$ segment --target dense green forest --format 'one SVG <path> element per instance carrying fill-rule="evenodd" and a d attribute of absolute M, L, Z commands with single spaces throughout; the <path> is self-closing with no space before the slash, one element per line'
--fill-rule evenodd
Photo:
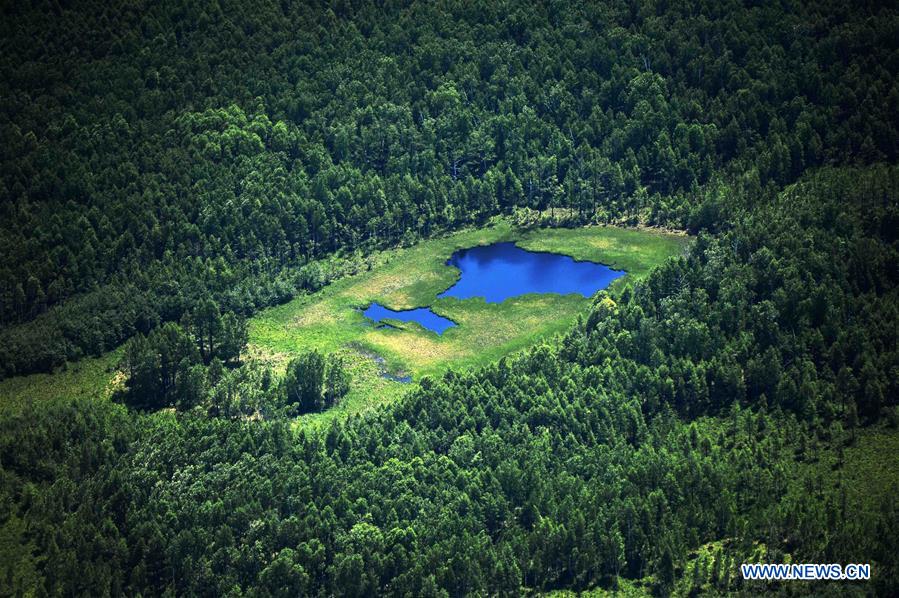
<path fill-rule="evenodd" d="M 0 15 L 0 378 L 53 369 L 124 344 L 124 383 L 112 401 L 69 398 L 0 405 L 0 595 L 363 595 L 446 596 L 630 587 L 661 595 L 740 592 L 895 594 L 899 589 L 899 504 L 895 453 L 873 450 L 884 476 L 851 484 L 847 453 L 899 426 L 899 18 L 894 4 L 832 2 L 276 2 L 2 2 Z M 347 391 L 347 374 L 337 357 L 311 352 L 294 357 L 284 377 L 242 357 L 250 314 L 323 286 L 341 273 L 332 259 L 413 242 L 520 209 L 546 210 L 539 223 L 651 225 L 686 230 L 697 237 L 688 252 L 612 293 L 600 293 L 575 327 L 560 337 L 481 369 L 423 379 L 402 401 L 313 430 L 295 427 L 295 414 L 328 409 Z M 739 579 L 739 562 L 872 562 L 870 583 L 765 584 Z M 714 546 L 712 559 L 692 557 Z"/>
<path fill-rule="evenodd" d="M 0 254 L 0 362 L 6 375 L 48 369 L 84 354 L 97 354 L 213 298 L 227 311 L 246 313 L 323 283 L 321 272 L 298 267 L 320 255 L 412 240 L 520 206 L 573 208 L 585 220 L 700 227 L 714 222 L 714 207 L 705 204 L 722 180 L 759 197 L 820 164 L 896 160 L 899 141 L 898 27 L 894 9 L 837 2 L 749 3 L 715 1 L 698 3 L 468 2 L 307 3 L 149 2 L 4 3 L 0 29 Z"/>
<path fill-rule="evenodd" d="M 829 171 L 792 188 L 772 203 L 739 216 L 737 225 L 718 237 L 702 236 L 688 257 L 671 261 L 615 300 L 602 293 L 585 319 L 555 345 L 545 345 L 480 371 L 421 381 L 421 388 L 395 407 L 333 424 L 324 433 L 293 433 L 281 407 L 291 401 L 279 386 L 245 372 L 242 390 L 273 406 L 264 420 L 248 420 L 235 412 L 142 415 L 112 403 L 87 401 L 35 402 L 1 421 L 8 589 L 36 584 L 52 594 L 89 592 L 234 594 L 451 595 L 615 584 L 617 578 L 651 578 L 658 593 L 670 592 L 688 549 L 721 538 L 733 538 L 713 569 L 691 575 L 690 584 L 719 592 L 742 588 L 732 567 L 763 541 L 767 560 L 777 561 L 784 553 L 813 562 L 875 562 L 874 589 L 885 593 L 899 582 L 896 538 L 899 510 L 892 494 L 868 511 L 847 508 L 846 487 L 827 476 L 801 473 L 826 450 L 849 445 L 866 424 L 896 425 L 897 312 L 896 204 L 899 170 Z M 218 389 L 235 383 L 224 378 L 211 392 L 214 409 Z"/>

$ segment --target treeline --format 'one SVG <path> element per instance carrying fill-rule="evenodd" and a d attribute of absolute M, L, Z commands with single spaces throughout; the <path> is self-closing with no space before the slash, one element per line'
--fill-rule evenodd
<path fill-rule="evenodd" d="M 699 3 L 468 2 L 460 3 L 280 3 L 78 2 L 74 5 L 5 3 L 0 29 L 0 219 L 0 348 L 0 376 L 45 370 L 85 354 L 99 353 L 165 321 L 176 321 L 205 295 L 244 315 L 299 291 L 294 268 L 324 255 L 406 242 L 517 207 L 570 209 L 580 220 L 683 225 L 714 221 L 701 208 L 709 182 L 721 179 L 746 188 L 749 198 L 771 192 L 812 166 L 828 163 L 891 161 L 897 157 L 897 21 L 892 7 L 831 2 L 760 4 L 732 1 Z"/>
<path fill-rule="evenodd" d="M 673 590 L 756 593 L 770 587 L 742 582 L 733 567 L 749 558 L 767 562 L 871 562 L 874 576 L 864 588 L 842 585 L 832 591 L 868 590 L 888 596 L 899 587 L 898 512 L 894 499 L 868 509 L 847 509 L 847 489 L 838 474 L 814 466 L 826 454 L 840 454 L 862 424 L 896 423 L 898 393 L 893 372 L 899 363 L 897 336 L 899 169 L 824 170 L 787 189 L 775 200 L 718 223 L 725 230 L 714 236 L 702 235 L 685 258 L 673 259 L 618 296 L 599 294 L 591 311 L 563 338 L 480 370 L 421 381 L 421 388 L 397 404 L 314 431 L 292 432 L 282 412 L 263 407 L 284 400 L 269 375 L 245 366 L 227 373 L 211 394 L 248 402 L 216 417 L 204 413 L 140 415 L 105 403 L 40 404 L 0 419 L 0 490 L 7 513 L 3 530 L 14 546 L 3 577 L 12 588 L 39 588 L 49 593 L 404 595 L 436 596 L 615 587 L 621 579 L 637 580 L 662 596 Z M 722 539 L 713 566 L 685 568 L 687 554 L 701 545 Z M 302 378 L 320 394 L 322 356 L 306 357 Z M 810 583 L 789 591 L 816 593 L 828 588 Z"/>

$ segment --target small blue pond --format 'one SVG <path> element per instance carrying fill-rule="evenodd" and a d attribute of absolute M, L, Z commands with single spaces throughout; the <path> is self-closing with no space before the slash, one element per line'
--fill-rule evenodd
<path fill-rule="evenodd" d="M 424 327 L 437 333 L 442 334 L 447 329 L 456 325 L 453 321 L 438 315 L 429 308 L 419 308 L 408 310 L 395 311 L 385 307 L 377 303 L 373 303 L 362 313 L 368 318 L 377 323 L 385 319 L 391 319 L 406 322 L 416 322 Z"/>
<path fill-rule="evenodd" d="M 588 298 L 597 291 L 608 287 L 611 282 L 625 274 L 598 263 L 586 261 L 577 261 L 569 256 L 551 253 L 526 251 L 510 241 L 456 251 L 446 263 L 460 269 L 461 275 L 459 282 L 437 296 L 463 299 L 482 297 L 488 302 L 497 303 L 509 298 L 532 293 L 580 294 Z"/>
<path fill-rule="evenodd" d="M 560 295 L 578 293 L 588 298 L 597 291 L 608 287 L 610 283 L 626 273 L 598 263 L 586 261 L 577 261 L 567 255 L 527 251 L 510 242 L 503 242 L 456 251 L 446 263 L 458 268 L 462 273 L 458 282 L 437 296 L 464 299 L 480 297 L 491 303 L 499 303 L 509 298 L 534 293 L 539 294 L 554 293 Z M 395 311 L 373 302 L 362 314 L 377 324 L 387 319 L 416 323 L 439 334 L 456 325 L 453 321 L 439 315 L 426 307 L 408 310 Z"/>

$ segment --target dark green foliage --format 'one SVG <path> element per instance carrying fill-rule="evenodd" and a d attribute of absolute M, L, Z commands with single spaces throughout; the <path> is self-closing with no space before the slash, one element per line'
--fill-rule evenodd
<path fill-rule="evenodd" d="M 350 378 L 339 358 L 335 356 L 324 357 L 317 351 L 311 351 L 292 359 L 288 365 L 283 384 L 286 404 L 300 414 L 322 411 L 332 406 L 349 391 Z"/>
<path fill-rule="evenodd" d="M 686 258 L 672 260 L 619 297 L 600 296 L 587 318 L 563 338 L 477 372 L 446 374 L 390 407 L 329 425 L 319 432 L 291 432 L 291 420 L 278 417 L 263 397 L 280 393 L 268 376 L 247 366 L 222 371 L 212 393 L 213 414 L 138 414 L 109 403 L 37 404 L 26 415 L 0 417 L 3 532 L 17 544 L 16 585 L 60 593 L 224 594 L 232 591 L 337 595 L 519 594 L 529 590 L 578 589 L 652 576 L 651 588 L 662 595 L 683 584 L 708 591 L 757 593 L 765 587 L 742 583 L 734 567 L 748 560 L 811 562 L 871 562 L 876 575 L 866 588 L 888 596 L 899 586 L 896 538 L 899 514 L 892 499 L 871 509 L 848 509 L 841 472 L 815 469 L 827 454 L 837 459 L 856 433 L 855 404 L 864 422 L 896 409 L 896 381 L 880 374 L 897 366 L 897 278 L 895 233 L 884 225 L 896 212 L 897 174 L 894 169 L 823 171 L 747 215 L 718 237 L 701 237 Z M 311 352 L 292 362 L 285 382 L 298 404 L 317 405 L 328 395 L 329 359 Z M 689 551 L 718 540 L 713 562 L 685 567 Z M 154 332 L 161 339 L 185 339 L 171 323 Z M 804 585 L 790 591 L 818 593 L 822 586 Z M 189 339 L 173 343 L 199 352 Z"/>
<path fill-rule="evenodd" d="M 332 406 L 341 398 L 348 393 L 350 389 L 351 377 L 340 357 L 336 355 L 329 355 L 325 364 L 325 373 L 323 391 L 325 408 Z"/>
<path fill-rule="evenodd" d="M 293 405 L 298 413 L 306 413 L 323 410 L 325 406 L 323 390 L 324 386 L 325 362 L 324 357 L 317 351 L 311 351 L 293 359 L 288 365 L 284 380 L 284 387 L 287 405 Z"/>
<path fill-rule="evenodd" d="M 0 377 L 42 370 L 128 342 L 126 406 L 77 398 L 0 411 L 0 595 L 507 595 L 644 580 L 654 592 L 898 592 L 899 510 L 890 487 L 882 503 L 851 509 L 841 461 L 848 443 L 898 413 L 899 176 L 894 165 L 899 150 L 896 10 L 889 5 L 834 2 L 551 2 L 115 3 L 88 1 L 71 4 L 4 3 L 0 32 Z M 248 313 L 325 284 L 341 271 L 323 256 L 412 241 L 517 208 L 546 210 L 568 221 L 685 226 L 699 235 L 691 251 L 614 296 L 604 295 L 565 336 L 480 370 L 429 379 L 401 402 L 315 430 L 294 430 L 293 412 L 319 411 L 339 400 L 350 382 L 341 364 L 314 352 L 294 360 L 281 384 L 268 371 L 240 361 Z M 734 566 L 749 559 L 778 562 L 871 562 L 875 577 L 867 586 L 757 586 L 741 582 Z M 712 541 L 718 546 L 687 569 L 687 555 Z"/>
<path fill-rule="evenodd" d="M 246 320 L 237 316 L 232 312 L 228 312 L 221 319 L 221 332 L 218 346 L 215 354 L 223 360 L 229 363 L 240 364 L 240 355 L 247 345 L 248 339 L 248 330 Z"/>
<path fill-rule="evenodd" d="M 899 360 L 892 323 L 896 321 L 899 303 L 894 264 L 899 263 L 899 250 L 883 225 L 895 217 L 895 197 L 899 196 L 899 170 L 892 168 L 825 170 L 796 184 L 770 205 L 758 205 L 736 212 L 731 229 L 715 237 L 701 235 L 691 256 L 667 263 L 652 274 L 649 283 L 627 291 L 613 310 L 602 300 L 583 328 L 597 338 L 591 344 L 572 343 L 565 348 L 570 355 L 599 364 L 624 361 L 636 377 L 628 390 L 643 398 L 651 410 L 663 399 L 685 416 L 717 413 L 735 401 L 791 411 L 808 422 L 859 417 L 873 421 L 896 402 L 899 386 L 885 375 Z"/>
<path fill-rule="evenodd" d="M 191 397 L 187 402 L 193 402 L 196 379 L 192 368 L 199 360 L 197 351 L 190 337 L 176 323 L 168 323 L 156 329 L 147 337 L 139 334 L 127 343 L 124 367 L 128 377 L 128 403 L 138 407 L 153 409 L 174 405 L 179 398 L 185 395 Z"/>
<path fill-rule="evenodd" d="M 173 406 L 186 409 L 199 405 L 206 397 L 208 384 L 214 386 L 221 380 L 223 364 L 237 365 L 248 340 L 246 320 L 230 312 L 220 317 L 218 306 L 212 300 L 206 300 L 194 311 L 183 317 L 183 325 L 168 322 L 150 332 L 148 336 L 139 333 L 126 342 L 123 367 L 127 377 L 124 399 L 130 405 L 144 409 L 156 409 Z"/>
<path fill-rule="evenodd" d="M 165 321 L 176 321 L 209 298 L 221 309 L 245 315 L 325 282 L 301 265 L 326 254 L 401 243 L 521 207 L 566 210 L 573 221 L 646 223 L 714 230 L 722 209 L 721 199 L 708 192 L 721 178 L 740 182 L 753 198 L 793 180 L 806 169 L 823 163 L 894 161 L 899 137 L 895 10 L 832 1 L 744 4 L 735 0 L 635 5 L 625 2 L 349 3 L 336 7 L 297 1 L 256 5 L 231 1 L 191 7 L 175 2 L 124 4 L 91 0 L 49 9 L 7 2 L 0 22 L 0 256 L 0 376 L 45 371 L 86 354 L 98 354 Z"/>

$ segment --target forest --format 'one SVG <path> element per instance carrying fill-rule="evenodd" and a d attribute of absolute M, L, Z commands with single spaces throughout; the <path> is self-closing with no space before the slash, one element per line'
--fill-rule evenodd
<path fill-rule="evenodd" d="M 894 595 L 899 589 L 899 170 L 899 9 L 891 3 L 708 1 L 303 2 L 38 0 L 0 3 L 0 483 L 0 595 L 419 596 L 512 595 L 611 590 L 660 596 L 722 594 Z M 348 394 L 353 371 L 335 352 L 297 351 L 279 371 L 249 354 L 249 321 L 262 310 L 326 288 L 376 253 L 498 221 L 534 228 L 602 225 L 687 232 L 692 242 L 642 277 L 597 294 L 564 332 L 500 359 L 419 379 L 404 396 L 309 428 L 297 416 L 332 409 Z M 27 391 L 32 376 L 55 375 L 114 349 L 121 355 L 109 399 Z M 872 563 L 868 582 L 749 582 L 738 575 L 745 562 Z M 25 398 L 11 399 L 6 384 L 24 384 Z"/>

